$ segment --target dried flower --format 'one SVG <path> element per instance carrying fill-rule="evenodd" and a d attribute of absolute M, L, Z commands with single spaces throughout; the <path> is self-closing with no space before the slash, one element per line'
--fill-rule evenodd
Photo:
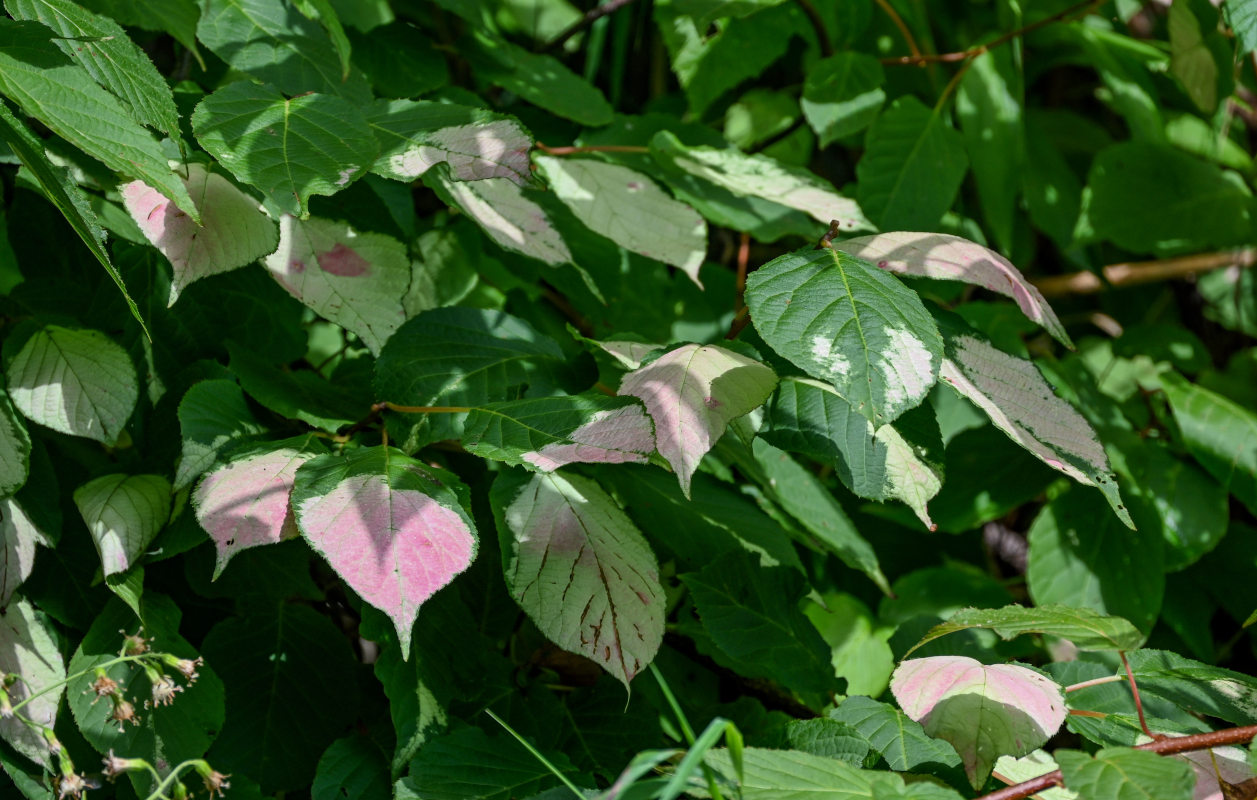
<path fill-rule="evenodd" d="M 227 780 L 230 776 L 212 770 L 207 774 L 202 774 L 203 781 L 210 798 L 223 795 L 225 790 L 231 787 Z"/>
<path fill-rule="evenodd" d="M 197 668 L 203 664 L 203 658 L 189 659 L 180 659 L 170 654 L 162 654 L 162 662 L 181 673 L 190 684 L 194 682 L 199 676 Z"/>
<path fill-rule="evenodd" d="M 103 760 L 104 768 L 103 773 L 110 781 L 114 780 L 117 776 L 126 772 L 143 770 L 145 766 L 144 760 L 140 759 L 123 758 L 115 755 L 112 748 Z"/>
<path fill-rule="evenodd" d="M 115 697 L 119 696 L 118 684 L 101 669 L 96 669 L 95 678 L 89 688 L 96 694 L 96 698 L 92 704 L 101 698 L 106 696 Z"/>
<path fill-rule="evenodd" d="M 135 656 L 148 652 L 149 648 L 149 640 L 141 636 L 139 632 L 135 634 L 127 634 L 123 629 L 118 632 L 124 635 L 123 654 L 130 656 Z"/>
<path fill-rule="evenodd" d="M 88 785 L 83 776 L 73 772 L 69 772 L 60 776 L 58 792 L 58 797 L 63 798 L 70 797 L 77 798 L 81 797 L 88 787 Z"/>
<path fill-rule="evenodd" d="M 119 732 L 123 732 L 125 727 L 125 723 L 129 722 L 134 725 L 138 726 L 140 721 L 140 717 L 136 714 L 134 706 L 128 701 L 115 699 L 115 703 L 113 711 L 111 715 L 112 720 L 119 723 Z"/>
<path fill-rule="evenodd" d="M 153 707 L 162 706 L 167 706 L 173 703 L 176 694 L 183 691 L 183 688 L 179 686 L 169 676 L 161 675 L 152 681 L 152 696 L 151 703 Z"/>

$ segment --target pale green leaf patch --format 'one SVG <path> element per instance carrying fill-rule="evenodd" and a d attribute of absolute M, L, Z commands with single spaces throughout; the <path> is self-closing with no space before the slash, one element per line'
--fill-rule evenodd
<path fill-rule="evenodd" d="M 570 249 L 543 209 L 526 195 L 525 191 L 512 180 L 504 178 L 493 178 L 470 182 L 452 180 L 447 171 L 437 169 L 428 172 L 428 182 L 445 200 L 466 214 L 497 244 L 504 249 L 531 257 L 550 265 L 564 264 L 573 261 Z"/>
<path fill-rule="evenodd" d="M 105 577 L 124 572 L 134 566 L 169 518 L 171 506 L 171 485 L 165 478 L 157 475 L 135 475 L 113 474 L 97 478 L 75 490 L 74 500 L 96 546 Z"/>
<path fill-rule="evenodd" d="M 532 136 L 515 118 L 457 104 L 404 100 L 379 100 L 368 111 L 368 121 L 381 143 L 381 153 L 372 168 L 373 173 L 396 180 L 413 181 L 439 163 L 447 163 L 451 180 L 472 181 L 493 178 L 507 178 L 522 186 L 532 181 L 529 154 L 533 144 Z"/>
<path fill-rule="evenodd" d="M 34 566 L 37 544 L 51 547 L 55 544 L 39 527 L 15 498 L 0 500 L 0 607 L 6 606 L 19 586 L 29 577 Z"/>
<path fill-rule="evenodd" d="M 10 702 L 16 705 L 45 690 L 50 690 L 32 699 L 23 706 L 22 713 L 27 717 L 51 729 L 55 723 L 60 703 L 65 691 L 66 667 L 59 646 L 61 636 L 48 619 L 24 598 L 9 605 L 0 620 L 0 669 L 7 674 L 19 675 L 22 679 L 6 689 Z M 17 717 L 0 719 L 0 737 L 18 752 L 50 770 L 53 764 L 48 746 L 40 731 Z"/>

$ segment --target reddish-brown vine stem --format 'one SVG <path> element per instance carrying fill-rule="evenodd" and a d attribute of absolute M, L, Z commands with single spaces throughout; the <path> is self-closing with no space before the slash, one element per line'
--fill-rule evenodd
<path fill-rule="evenodd" d="M 1119 656 L 1122 662 L 1131 690 L 1140 726 L 1144 734 L 1155 740 L 1159 740 L 1166 737 L 1154 733 L 1148 728 L 1143 710 L 1141 697 L 1132 671 L 1124 651 L 1119 651 Z"/>
<path fill-rule="evenodd" d="M 1008 32 L 989 42 L 961 51 L 938 54 L 923 54 L 911 39 L 907 40 L 913 55 L 880 59 L 881 63 L 889 65 L 922 65 L 932 63 L 944 63 L 965 61 L 1047 25 L 1089 12 L 1101 4 L 1101 0 L 1084 0 L 1067 9 L 1013 31 Z M 888 12 L 907 39 L 906 27 L 891 8 Z M 878 0 L 878 4 L 884 8 L 888 7 L 886 0 Z"/>
<path fill-rule="evenodd" d="M 552 51 L 561 47 L 568 39 L 589 27 L 600 18 L 607 16 L 632 3 L 634 0 L 607 0 L 601 4 L 589 10 L 583 17 L 561 32 L 541 48 L 542 52 Z"/>
<path fill-rule="evenodd" d="M 884 11 L 902 35 L 912 54 L 910 57 L 903 57 L 909 60 L 902 61 L 898 59 L 882 59 L 883 63 L 911 63 L 924 64 L 933 59 L 924 55 L 918 46 L 913 35 L 902 18 L 887 0 L 876 0 L 877 5 Z"/>

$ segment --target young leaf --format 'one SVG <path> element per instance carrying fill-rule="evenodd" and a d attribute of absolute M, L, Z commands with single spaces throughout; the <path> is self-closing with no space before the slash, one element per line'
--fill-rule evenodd
<path fill-rule="evenodd" d="M 550 472 L 570 463 L 646 463 L 655 446 L 654 426 L 639 402 L 628 398 L 614 398 L 592 394 L 520 400 L 489 404 L 472 409 L 464 426 L 464 445 L 468 451 L 487 458 L 495 458 L 516 466 L 527 465 L 542 472 Z"/>
<path fill-rule="evenodd" d="M 922 402 L 938 376 L 943 344 L 937 328 L 918 295 L 892 276 L 859 259 L 831 249 L 798 251 L 781 257 L 756 270 L 747 280 L 746 300 L 755 328 L 773 349 L 815 377 L 828 381 L 857 411 L 879 428 Z"/>
<path fill-rule="evenodd" d="M 983 410 L 998 428 L 1044 463 L 1083 484 L 1098 488 L 1123 523 L 1134 528 L 1129 513 L 1123 504 L 1104 449 L 1088 422 L 1068 403 L 1055 394 L 1033 363 L 1001 351 L 974 335 L 959 332 L 949 335 L 946 355 L 939 374 L 942 381 Z"/>
<path fill-rule="evenodd" d="M 1176 373 L 1171 372 L 1162 375 L 1161 384 L 1189 450 L 1201 465 L 1252 511 L 1257 514 L 1257 415 L 1230 400 L 1207 389 L 1190 383 Z"/>
<path fill-rule="evenodd" d="M 973 628 L 992 629 L 1005 640 L 1027 633 L 1046 634 L 1066 638 L 1079 649 L 1088 651 L 1135 650 L 1142 646 L 1147 637 L 1128 621 L 1119 617 L 1103 615 L 1089 609 L 1055 605 L 1026 608 L 1019 605 L 1011 605 L 996 609 L 962 609 L 945 622 L 932 628 L 913 648 L 917 648 L 946 634 Z"/>
<path fill-rule="evenodd" d="M 961 766 L 961 760 L 955 749 L 947 742 L 928 736 L 920 724 L 892 706 L 863 696 L 850 696 L 829 712 L 829 718 L 849 725 L 861 734 L 883 758 L 890 769 L 905 772 L 937 771 Z"/>
<path fill-rule="evenodd" d="M 1094 757 L 1082 752 L 1064 749 L 1055 751 L 1054 756 L 1060 766 L 1067 788 L 1082 797 L 1145 797 L 1160 800 L 1189 800 L 1193 795 L 1195 776 L 1190 766 L 1179 759 L 1167 758 L 1153 753 L 1124 748 L 1106 748 L 1095 753 Z"/>
<path fill-rule="evenodd" d="M 308 542 L 364 600 L 387 614 L 395 625 L 403 651 L 408 653 L 412 627 L 422 603 L 469 565 L 475 556 L 477 542 L 474 523 L 462 508 L 448 473 L 438 473 L 396 450 L 376 446 L 353 451 L 346 456 L 322 455 L 303 464 L 296 474 L 292 500 L 297 525 Z"/>
<path fill-rule="evenodd" d="M 381 144 L 380 154 L 372 168 L 372 172 L 393 180 L 414 181 L 438 163 L 448 163 L 450 179 L 457 181 L 473 181 L 503 177 L 523 186 L 531 181 L 529 153 L 534 143 L 531 136 L 515 118 L 471 107 L 448 103 L 404 100 L 379 100 L 369 108 L 367 118 Z"/>
<path fill-rule="evenodd" d="M 186 164 L 187 178 L 183 179 L 188 193 L 197 204 L 201 220 L 200 226 L 166 196 L 141 181 L 134 181 L 119 188 L 126 208 L 149 242 L 166 256 L 174 269 L 168 305 L 173 305 L 184 288 L 195 280 L 242 267 L 274 251 L 280 239 L 274 222 L 259 209 L 256 200 L 243 193 L 223 177 L 207 170 L 199 163 Z"/>
<path fill-rule="evenodd" d="M 74 493 L 74 500 L 97 548 L 105 577 L 129 570 L 169 520 L 171 505 L 171 485 L 165 478 L 157 475 L 136 475 L 114 474 L 97 478 L 79 487 Z"/>
<path fill-rule="evenodd" d="M 192 498 L 197 520 L 214 541 L 217 553 L 214 575 L 216 579 L 235 553 L 248 548 L 275 543 L 299 535 L 289 502 L 297 469 L 317 454 L 294 447 L 283 447 L 275 449 L 258 449 L 249 454 L 239 456 L 207 473 L 198 484 Z"/>
<path fill-rule="evenodd" d="M 6 378 L 8 393 L 14 404 L 29 420 L 67 434 L 90 438 L 112 446 L 122 433 L 138 401 L 138 381 L 134 365 L 125 350 L 98 331 L 48 325 L 35 332 L 15 355 L 6 353 Z"/>
<path fill-rule="evenodd" d="M 177 413 L 180 424 L 182 440 L 182 451 L 176 470 L 174 490 L 179 491 L 191 485 L 196 478 L 213 465 L 220 455 L 233 446 L 249 440 L 263 433 L 264 429 L 252 413 L 241 390 L 234 382 L 226 380 L 209 380 L 196 383 L 186 393 L 180 403 Z"/>
<path fill-rule="evenodd" d="M 961 135 L 946 124 L 940 111 L 927 108 L 911 94 L 896 99 L 873 124 L 866 135 L 866 149 L 856 168 L 859 204 L 878 226 L 885 230 L 929 230 L 936 227 L 941 217 L 950 207 L 969 167 Z"/>
<path fill-rule="evenodd" d="M 50 547 L 54 544 L 31 518 L 15 498 L 0 501 L 0 607 L 7 606 L 15 590 L 29 577 L 34 566 L 37 544 Z"/>
<path fill-rule="evenodd" d="M 801 103 L 802 110 L 809 124 L 817 134 L 822 148 L 838 140 L 863 130 L 876 116 L 887 98 L 882 86 L 885 81 L 884 71 L 879 61 L 871 55 L 849 50 L 824 59 L 813 65 L 806 75 Z"/>
<path fill-rule="evenodd" d="M 707 251 L 707 226 L 705 220 L 690 207 L 671 198 L 649 178 L 627 167 L 589 159 L 558 158 L 538 155 L 534 160 L 560 200 L 589 228 L 629 250 L 679 268 L 702 288 L 698 273 Z"/>
<path fill-rule="evenodd" d="M 195 217 L 197 212 L 181 182 L 171 171 L 156 139 L 137 122 L 129 109 L 97 84 L 84 68 L 74 63 L 52 43 L 52 30 L 37 22 L 17 22 L 0 17 L 0 92 L 19 105 L 26 114 L 36 119 L 73 145 L 118 173 L 138 178 L 156 187 Z"/>
<path fill-rule="evenodd" d="M 997 252 L 957 236 L 937 233 L 889 232 L 834 242 L 833 247 L 895 273 L 929 278 L 958 280 L 977 285 L 1013 299 L 1028 318 L 1038 323 L 1062 344 L 1072 348 L 1072 342 L 1056 315 L 1037 288 L 1027 280 L 1014 265 Z"/>
<path fill-rule="evenodd" d="M 961 756 L 971 784 L 978 790 L 985 783 L 996 760 L 1002 755 L 1024 755 L 1043 745 L 1060 727 L 1067 715 L 1061 686 L 1034 670 L 1011 664 L 984 665 L 972 658 L 953 656 L 939 656 L 902 661 L 892 678 L 891 690 L 907 716 L 922 723 L 926 732 L 951 743 Z"/>
<path fill-rule="evenodd" d="M 342 98 L 311 92 L 288 100 L 273 86 L 241 81 L 224 86 L 200 101 L 192 115 L 192 126 L 198 142 L 241 182 L 257 187 L 276 208 L 285 213 L 306 218 L 308 200 L 312 195 L 333 195 L 364 175 L 374 162 L 379 147 L 362 112 Z"/>
<path fill-rule="evenodd" d="M 287 291 L 318 314 L 356 334 L 373 353 L 378 355 L 384 344 L 405 320 L 402 300 L 410 285 L 412 267 L 404 244 L 394 238 L 378 233 L 359 233 L 346 223 L 319 218 L 300 220 L 285 214 L 281 219 L 278 249 L 264 259 L 264 266 Z"/>
<path fill-rule="evenodd" d="M 618 394 L 641 398 L 655 424 L 657 450 L 673 468 L 683 491 L 688 497 L 691 478 L 703 456 L 723 434 L 729 422 L 753 410 L 765 402 L 778 380 L 770 367 L 718 346 L 689 344 L 681 346 L 624 376 Z"/>
<path fill-rule="evenodd" d="M 30 719 L 51 729 L 55 724 L 59 706 L 65 690 L 66 668 L 58 644 L 58 634 L 47 618 L 23 598 L 9 604 L 0 620 L 0 670 L 7 674 L 19 675 L 21 679 L 6 689 L 11 704 L 23 702 L 37 693 L 42 693 L 23 706 L 21 713 Z M 13 716 L 0 720 L 0 737 L 18 752 L 47 768 L 52 768 L 48 745 L 39 731 Z"/>
<path fill-rule="evenodd" d="M 0 389 L 0 498 L 7 498 L 23 486 L 27 479 L 30 462 L 31 440 L 21 417 L 14 408 L 7 393 Z"/>
<path fill-rule="evenodd" d="M 506 178 L 486 179 L 469 182 L 452 180 L 446 171 L 437 169 L 427 172 L 426 182 L 447 202 L 469 216 L 495 242 L 504 249 L 526 255 L 548 264 L 557 265 L 572 261 L 571 251 L 542 208 L 532 201 L 516 183 Z"/>
<path fill-rule="evenodd" d="M 561 648 L 590 658 L 626 686 L 652 661 L 662 641 L 664 625 L 664 597 L 655 557 L 645 539 L 616 503 L 595 481 L 575 475 L 510 473 L 496 479 L 492 497 L 502 543 L 504 574 L 508 591 L 547 637 Z"/>

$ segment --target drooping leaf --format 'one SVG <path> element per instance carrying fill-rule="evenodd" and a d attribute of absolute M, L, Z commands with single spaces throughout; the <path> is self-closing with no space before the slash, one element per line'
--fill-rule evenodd
<path fill-rule="evenodd" d="M 7 393 L 0 389 L 0 498 L 7 498 L 20 489 L 27 479 L 30 463 L 31 439 L 23 421 L 14 408 Z"/>
<path fill-rule="evenodd" d="M 381 151 L 371 171 L 384 177 L 404 181 L 414 181 L 438 163 L 448 163 L 450 179 L 458 181 L 473 181 L 494 178 L 506 178 L 522 186 L 529 182 L 531 174 L 529 156 L 533 143 L 532 137 L 514 118 L 471 107 L 448 103 L 404 100 L 379 100 L 369 108 L 367 119 L 381 143 Z"/>
<path fill-rule="evenodd" d="M 1174 373 L 1162 375 L 1162 386 L 1189 450 L 1205 469 L 1251 510 L 1257 513 L 1257 415 L 1224 397 L 1186 380 Z"/>
<path fill-rule="evenodd" d="M 541 207 L 531 200 L 516 182 L 506 178 L 491 178 L 469 182 L 452 180 L 446 170 L 434 169 L 426 173 L 426 181 L 446 201 L 469 216 L 497 244 L 504 249 L 526 255 L 548 264 L 555 265 L 572 261 L 572 254 L 567 244 Z"/>
<path fill-rule="evenodd" d="M 614 398 L 591 393 L 580 395 L 518 400 L 489 404 L 472 409 L 464 426 L 464 446 L 468 451 L 487 458 L 495 458 L 516 466 L 526 465 L 543 472 L 550 472 L 570 463 L 646 463 L 655 446 L 654 427 L 640 403 L 628 398 Z"/>
<path fill-rule="evenodd" d="M 1026 633 L 1048 634 L 1068 639 L 1081 650 L 1135 650 L 1142 646 L 1147 637 L 1126 620 L 1119 617 L 1103 615 L 1089 609 L 1050 604 L 1031 608 L 1013 605 L 997 609 L 962 609 L 945 622 L 932 628 L 913 649 L 947 634 L 973 628 L 991 629 L 1007 640 Z"/>
<path fill-rule="evenodd" d="M 332 95 L 310 93 L 289 99 L 273 86 L 241 81 L 224 86 L 200 101 L 192 115 L 192 126 L 197 139 L 237 180 L 257 187 L 277 210 L 305 218 L 309 198 L 314 195 L 331 196 L 364 175 L 374 162 L 379 147 L 362 112 L 346 100 Z"/>
<path fill-rule="evenodd" d="M 360 103 L 370 99 L 370 89 L 361 73 L 351 69 L 346 76 L 334 46 L 320 26 L 281 0 L 207 0 L 197 27 L 197 39 L 236 70 L 253 75 L 262 82 L 273 84 L 290 96 L 311 92 L 324 92 L 338 95 L 353 103 Z"/>
<path fill-rule="evenodd" d="M 849 725 L 859 732 L 883 758 L 891 770 L 910 772 L 927 771 L 959 767 L 961 760 L 955 749 L 946 741 L 930 737 L 919 723 L 892 706 L 867 697 L 851 696 L 842 701 L 837 707 L 829 712 L 829 718 Z"/>
<path fill-rule="evenodd" d="M 589 228 L 629 250 L 679 268 L 701 287 L 698 273 L 707 251 L 707 222 L 690 207 L 671 198 L 648 177 L 627 167 L 594 160 L 537 156 L 534 160 L 560 200 Z"/>
<path fill-rule="evenodd" d="M 460 51 L 471 63 L 478 77 L 502 88 L 541 108 L 585 126 L 594 127 L 608 124 L 612 119 L 613 110 L 600 90 L 574 73 L 564 64 L 553 56 L 529 51 L 503 39 L 491 38 L 477 30 L 471 38 L 463 40 L 464 47 Z"/>
<path fill-rule="evenodd" d="M 1128 748 L 1105 748 L 1091 756 L 1079 751 L 1060 749 L 1053 753 L 1063 773 L 1066 787 L 1081 797 L 1155 798 L 1159 800 L 1187 800 L 1193 796 L 1195 776 L 1190 766 L 1182 761 Z"/>
<path fill-rule="evenodd" d="M 879 112 L 886 97 L 882 86 L 885 80 L 883 68 L 876 58 L 864 53 L 849 50 L 824 59 L 813 65 L 806 75 L 801 103 L 803 113 L 813 130 L 817 133 L 821 147 L 858 132 L 870 124 Z"/>
<path fill-rule="evenodd" d="M 836 219 L 842 231 L 852 231 L 873 229 L 856 202 L 840 195 L 826 182 L 811 172 L 783 164 L 768 156 L 746 154 L 734 149 L 722 149 L 710 147 L 689 147 L 665 130 L 651 140 L 651 150 L 656 159 L 737 195 L 762 198 L 805 213 L 825 225 Z"/>
<path fill-rule="evenodd" d="M 7 391 L 14 405 L 29 420 L 67 434 L 85 437 L 111 445 L 119 439 L 138 401 L 138 385 L 135 367 L 125 350 L 99 331 L 47 325 L 31 335 L 16 354 L 5 352 Z"/>
<path fill-rule="evenodd" d="M 247 455 L 240 455 L 212 470 L 201 479 L 192 497 L 197 520 L 214 541 L 217 552 L 214 577 L 219 576 L 233 555 L 244 549 L 275 543 L 299 535 L 289 502 L 297 469 L 317 453 L 289 446 L 272 449 L 259 448 Z"/>
<path fill-rule="evenodd" d="M 892 678 L 891 691 L 907 715 L 921 723 L 927 733 L 951 743 L 961 756 L 971 783 L 977 790 L 984 784 L 996 760 L 1003 755 L 1024 755 L 1043 745 L 1060 727 L 1067 714 L 1061 686 L 1039 673 L 1026 667 L 1009 664 L 984 665 L 972 658 L 957 656 L 937 656 L 902 661 Z"/>
<path fill-rule="evenodd" d="M 408 652 L 412 626 L 422 603 L 473 561 L 477 544 L 474 524 L 459 503 L 450 473 L 439 473 L 396 450 L 375 446 L 354 451 L 345 456 L 323 455 L 304 463 L 296 474 L 291 503 L 299 529 L 314 549 L 324 556 L 343 580 L 366 601 L 387 614 L 395 624 L 403 650 Z"/>
<path fill-rule="evenodd" d="M 948 234 L 904 232 L 900 231 L 860 237 L 833 243 L 833 247 L 895 273 L 929 278 L 958 280 L 977 285 L 1013 299 L 1028 318 L 1038 323 L 1062 344 L 1072 348 L 1072 342 L 1057 316 L 1037 288 L 1027 280 L 1013 264 L 997 252 L 960 237 Z"/>
<path fill-rule="evenodd" d="M 626 685 L 652 661 L 662 641 L 664 625 L 664 596 L 655 557 L 645 539 L 613 499 L 592 480 L 576 475 L 511 473 L 496 479 L 492 497 L 503 550 L 503 568 L 508 591 L 547 637 L 561 648 L 590 658 Z"/>
<path fill-rule="evenodd" d="M 689 344 L 679 347 L 624 376 L 618 393 L 641 399 L 655 424 L 656 445 L 659 452 L 675 471 L 682 489 L 688 497 L 691 478 L 703 456 L 715 444 L 731 421 L 753 410 L 765 402 L 777 382 L 776 374 L 766 365 L 721 347 Z"/>
<path fill-rule="evenodd" d="M 195 217 L 196 211 L 182 183 L 170 169 L 157 141 L 119 100 L 100 86 L 84 68 L 72 62 L 52 41 L 53 31 L 38 22 L 26 21 L 21 22 L 0 18 L 0 92 L 58 135 L 115 172 L 140 179 L 156 187 Z"/>
<path fill-rule="evenodd" d="M 34 566 L 37 545 L 53 546 L 54 542 L 42 531 L 18 501 L 11 498 L 0 501 L 0 608 L 7 606 L 17 588 L 29 577 Z"/>
<path fill-rule="evenodd" d="M 274 251 L 279 239 L 275 224 L 259 209 L 255 200 L 242 192 L 221 176 L 208 171 L 198 163 L 186 164 L 187 175 L 184 184 L 197 205 L 202 220 L 199 226 L 182 210 L 157 190 L 138 180 L 120 187 L 126 209 L 147 238 L 170 261 L 174 272 L 168 305 L 174 304 L 183 288 L 195 280 L 242 267 Z"/>
<path fill-rule="evenodd" d="M 968 168 L 962 135 L 947 125 L 942 114 L 925 106 L 911 94 L 896 99 L 878 118 L 867 132 L 865 151 L 856 168 L 859 203 L 875 224 L 884 230 L 929 230 L 935 228 L 943 214 L 950 208 Z"/>
<path fill-rule="evenodd" d="M 921 403 L 937 378 L 943 347 L 937 328 L 918 296 L 896 279 L 868 263 L 833 249 L 803 250 L 780 257 L 755 271 L 747 280 L 746 300 L 755 328 L 773 349 L 813 376 L 831 383 L 856 411 L 879 427 Z"/>
<path fill-rule="evenodd" d="M 1098 488 L 1123 523 L 1134 528 L 1130 516 L 1123 504 L 1104 449 L 1090 425 L 1069 403 L 1057 396 L 1032 362 L 1003 352 L 974 334 L 949 331 L 946 352 L 939 375 L 942 381 L 983 410 L 998 428 L 1044 463 L 1083 484 Z"/>
<path fill-rule="evenodd" d="M 6 673 L 20 676 L 21 680 L 6 688 L 11 704 L 21 703 L 40 692 L 22 707 L 21 713 L 31 720 L 50 729 L 54 726 L 61 700 L 65 690 L 66 666 L 58 645 L 58 636 L 50 621 L 24 598 L 8 604 L 0 621 L 0 669 Z M 27 726 L 23 721 L 11 716 L 0 720 L 0 737 L 18 752 L 50 770 L 53 766 L 48 746 L 39 730 Z"/>
<path fill-rule="evenodd" d="M 264 429 L 253 415 L 240 389 L 234 382 L 226 380 L 209 380 L 196 383 L 187 392 L 181 401 L 177 412 L 182 436 L 182 451 L 176 470 L 174 489 L 178 491 L 190 486 L 195 479 L 212 466 L 224 452 L 263 433 Z"/>
<path fill-rule="evenodd" d="M 286 214 L 280 219 L 279 248 L 263 260 L 267 270 L 292 295 L 320 315 L 356 334 L 377 356 L 384 343 L 406 319 L 402 301 L 410 285 L 411 267 L 406 248 L 400 241 L 379 233 L 360 233 L 345 223 L 315 217 L 303 221 Z"/>
<path fill-rule="evenodd" d="M 132 567 L 169 519 L 171 504 L 171 486 L 163 476 L 114 474 L 98 477 L 74 491 L 74 500 L 97 548 L 105 577 L 127 571 Z"/>

